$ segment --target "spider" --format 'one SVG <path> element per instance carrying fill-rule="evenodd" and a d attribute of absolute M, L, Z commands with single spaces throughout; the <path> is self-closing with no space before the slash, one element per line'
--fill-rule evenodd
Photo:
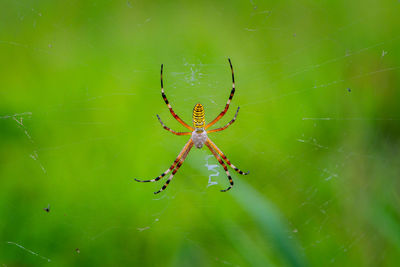
<path fill-rule="evenodd" d="M 211 141 L 207 134 L 222 131 L 229 127 L 236 120 L 240 107 L 238 107 L 233 119 L 223 127 L 211 130 L 206 130 L 222 118 L 227 112 L 235 92 L 235 85 L 233 67 L 230 59 L 228 57 L 232 75 L 232 89 L 228 100 L 223 111 L 213 120 L 209 123 L 205 125 L 205 114 L 203 105 L 199 103 L 194 106 L 193 113 L 193 127 L 190 126 L 181 119 L 173 110 L 165 94 L 163 86 L 163 63 L 161 66 L 161 91 L 162 97 L 168 107 L 169 111 L 175 119 L 185 127 L 191 131 L 189 132 L 177 132 L 171 129 L 164 124 L 158 114 L 156 115 L 163 128 L 176 135 L 191 135 L 191 137 L 185 145 L 169 169 L 154 179 L 150 180 L 144 180 L 134 179 L 138 182 L 156 182 L 172 171 L 172 172 L 168 179 L 161 189 L 153 194 L 157 194 L 166 189 L 172 179 L 183 163 L 190 151 L 193 145 L 199 149 L 206 145 L 224 169 L 229 180 L 230 184 L 228 188 L 220 191 L 225 192 L 231 189 L 234 183 L 226 165 L 222 159 L 224 159 L 228 165 L 241 175 L 247 175 L 249 172 L 244 173 L 232 164 L 222 151 Z"/>

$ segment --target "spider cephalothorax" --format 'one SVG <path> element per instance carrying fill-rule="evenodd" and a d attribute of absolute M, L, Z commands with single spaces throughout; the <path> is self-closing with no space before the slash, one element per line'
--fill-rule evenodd
<path fill-rule="evenodd" d="M 200 149 L 201 148 L 203 147 L 207 140 L 208 136 L 206 131 L 201 129 L 199 130 L 195 129 L 192 133 L 191 139 L 195 146 Z"/>
<path fill-rule="evenodd" d="M 166 189 L 173 177 L 185 160 L 193 145 L 201 149 L 205 144 L 223 167 L 229 179 L 230 185 L 227 189 L 221 190 L 223 192 L 230 190 L 234 184 L 226 165 L 223 160 L 231 167 L 240 174 L 246 175 L 250 172 L 244 173 L 232 164 L 220 149 L 209 139 L 207 134 L 224 130 L 228 127 L 235 121 L 238 114 L 239 106 L 233 119 L 223 127 L 207 131 L 207 129 L 218 121 L 224 116 L 228 109 L 231 101 L 235 92 L 235 85 L 233 69 L 230 59 L 228 59 L 232 74 L 232 89 L 228 100 L 223 111 L 212 121 L 208 124 L 205 123 L 205 114 L 203 105 L 199 103 L 194 106 L 193 113 L 193 127 L 190 126 L 183 121 L 173 110 L 165 94 L 163 87 L 163 65 L 161 65 L 161 90 L 162 96 L 170 111 L 173 117 L 185 127 L 191 131 L 189 132 L 176 132 L 172 130 L 163 123 L 157 114 L 157 117 L 164 129 L 165 129 L 176 135 L 191 135 L 191 137 L 179 154 L 169 169 L 154 179 L 150 180 L 142 180 L 134 179 L 139 182 L 154 182 L 159 180 L 171 171 L 172 172 L 165 184 L 160 190 L 153 193 L 157 194 Z"/>

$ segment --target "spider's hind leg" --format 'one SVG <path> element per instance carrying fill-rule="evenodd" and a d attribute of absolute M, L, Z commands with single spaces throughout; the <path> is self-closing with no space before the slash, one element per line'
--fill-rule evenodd
<path fill-rule="evenodd" d="M 235 82 L 233 69 L 232 64 L 230 59 L 228 58 L 229 63 L 230 65 L 232 76 L 232 89 L 229 97 L 224 109 L 215 119 L 205 126 L 205 129 L 207 129 L 213 125 L 217 122 L 225 115 L 229 108 L 230 104 L 231 101 L 234 95 L 235 91 Z"/>
<path fill-rule="evenodd" d="M 162 97 L 170 112 L 173 117 L 180 123 L 185 127 L 191 131 L 195 130 L 194 129 L 183 121 L 174 111 L 171 105 L 168 100 L 164 90 L 163 81 L 163 63 L 161 66 L 161 71 L 160 75 L 161 81 L 161 91 Z"/>

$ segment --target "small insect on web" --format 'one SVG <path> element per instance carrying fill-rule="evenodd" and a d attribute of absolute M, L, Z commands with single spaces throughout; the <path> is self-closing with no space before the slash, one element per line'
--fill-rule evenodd
<path fill-rule="evenodd" d="M 185 145 L 171 166 L 163 173 L 159 176 L 151 180 L 142 180 L 134 179 L 139 182 L 156 182 L 172 171 L 172 172 L 168 179 L 161 189 L 153 194 L 157 194 L 166 189 L 172 179 L 183 163 L 193 146 L 193 145 L 200 149 L 205 145 L 206 145 L 214 156 L 222 166 L 226 173 L 230 183 L 229 188 L 220 191 L 225 192 L 231 189 L 234 183 L 226 165 L 225 162 L 238 173 L 246 176 L 249 172 L 243 172 L 232 164 L 222 151 L 211 141 L 207 134 L 222 131 L 229 127 L 236 120 L 240 107 L 238 107 L 233 119 L 223 127 L 207 131 L 207 129 L 216 123 L 225 115 L 229 108 L 230 104 L 235 92 L 235 84 L 233 68 L 230 59 L 228 59 L 230 65 L 232 76 L 232 89 L 228 100 L 223 111 L 213 120 L 207 124 L 205 122 L 205 114 L 203 105 L 199 103 L 194 106 L 193 113 L 193 127 L 185 123 L 173 110 L 165 94 L 163 86 L 163 65 L 161 65 L 161 94 L 172 116 L 185 127 L 191 131 L 189 132 L 177 132 L 171 129 L 164 124 L 158 114 L 157 117 L 163 128 L 176 135 L 191 135 L 191 137 Z"/>

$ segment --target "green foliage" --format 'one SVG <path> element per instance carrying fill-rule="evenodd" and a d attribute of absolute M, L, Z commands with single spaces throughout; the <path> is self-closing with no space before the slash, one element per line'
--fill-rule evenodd
<path fill-rule="evenodd" d="M 400 260 L 400 208 L 399 182 L 400 166 L 400 90 L 400 26 L 398 1 L 144 1 L 0 1 L 0 266 L 210 266 L 395 266 Z M 218 191 L 229 185 L 224 170 L 218 166 L 217 185 L 206 187 L 210 175 L 215 173 L 204 165 L 219 164 L 206 149 L 193 149 L 165 192 L 153 195 L 165 182 L 138 184 L 133 178 L 149 179 L 157 176 L 168 168 L 189 137 L 175 136 L 161 128 L 155 114 L 159 114 L 167 126 L 177 131 L 185 131 L 170 115 L 161 97 L 159 75 L 161 62 L 164 66 L 165 91 L 170 102 L 181 118 L 190 123 L 193 106 L 198 102 L 204 104 L 206 121 L 210 121 L 223 109 L 232 87 L 228 57 L 233 61 L 237 90 L 227 114 L 216 126 L 223 126 L 234 116 L 237 106 L 241 107 L 237 120 L 227 130 L 209 135 L 237 167 L 251 174 L 243 177 L 230 169 L 236 185 L 226 194 Z"/>

